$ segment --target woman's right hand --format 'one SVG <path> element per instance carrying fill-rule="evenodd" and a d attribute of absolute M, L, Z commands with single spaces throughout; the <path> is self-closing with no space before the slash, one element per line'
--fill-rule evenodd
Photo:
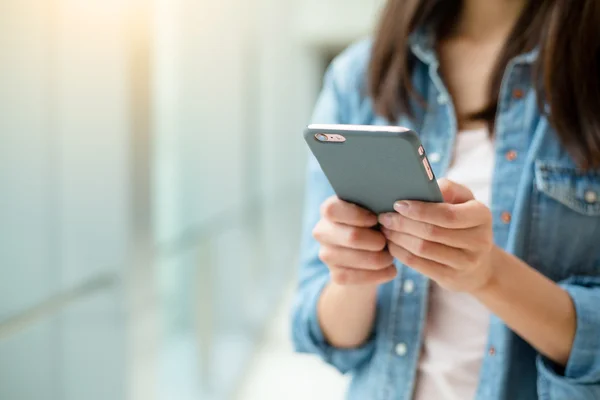
<path fill-rule="evenodd" d="M 393 258 L 386 248 L 386 239 L 382 233 L 373 229 L 378 223 L 376 215 L 356 205 L 340 200 L 336 195 L 325 201 L 321 207 L 321 218 L 313 230 L 313 236 L 322 245 L 318 256 L 330 269 L 331 280 L 338 285 L 351 285 L 380 284 L 392 280 L 396 275 L 396 268 L 393 263 Z"/>

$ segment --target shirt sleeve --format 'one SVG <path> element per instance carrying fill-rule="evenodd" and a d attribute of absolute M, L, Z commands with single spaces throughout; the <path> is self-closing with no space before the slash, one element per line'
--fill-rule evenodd
<path fill-rule="evenodd" d="M 569 359 L 565 368 L 561 368 L 545 357 L 540 356 L 537 361 L 538 371 L 538 391 L 540 400 L 585 400 L 600 399 L 600 277 L 573 277 L 560 284 L 570 295 L 575 306 L 577 327 L 574 341 Z"/>
<path fill-rule="evenodd" d="M 352 349 L 341 349 L 331 346 L 325 339 L 317 317 L 317 304 L 323 289 L 329 281 L 329 272 L 327 268 L 318 257 L 319 245 L 312 237 L 312 230 L 320 218 L 320 204 L 335 193 L 332 189 L 315 158 L 311 156 L 308 164 L 306 193 L 302 235 L 303 241 L 301 248 L 299 283 L 292 310 L 292 339 L 296 352 L 316 354 L 343 373 L 350 372 L 371 358 L 374 348 L 373 340 L 369 341 L 360 348 Z M 313 123 L 339 124 L 345 122 L 342 100 L 346 99 L 340 94 L 342 86 L 338 81 L 340 74 L 335 74 L 335 60 L 325 76 L 324 86 L 317 102 L 313 117 Z"/>

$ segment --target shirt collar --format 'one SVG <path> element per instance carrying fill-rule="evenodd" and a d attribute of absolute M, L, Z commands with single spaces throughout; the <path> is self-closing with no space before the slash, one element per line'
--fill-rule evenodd
<path fill-rule="evenodd" d="M 434 24 L 426 24 L 419 27 L 410 34 L 408 42 L 411 51 L 419 60 L 428 65 L 439 64 L 435 47 L 436 39 L 436 30 Z M 513 65 L 518 64 L 533 64 L 537 59 L 539 55 L 539 49 L 538 46 L 528 52 L 520 54 L 510 61 Z"/>
<path fill-rule="evenodd" d="M 436 36 L 436 32 L 432 24 L 427 24 L 419 27 L 410 34 L 408 41 L 410 49 L 415 56 L 421 61 L 426 64 L 430 64 L 437 63 L 437 56 L 435 48 Z"/>

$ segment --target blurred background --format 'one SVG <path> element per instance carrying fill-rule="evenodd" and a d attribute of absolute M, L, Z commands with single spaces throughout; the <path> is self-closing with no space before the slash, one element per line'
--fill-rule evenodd
<path fill-rule="evenodd" d="M 377 0 L 2 0 L 0 4 L 0 400 L 112 400 L 339 399 L 344 391 L 345 379 L 316 359 L 293 354 L 289 340 L 289 301 L 295 278 L 306 149 L 300 134 L 309 120 L 327 63 L 346 45 L 369 34 L 382 1 Z"/>

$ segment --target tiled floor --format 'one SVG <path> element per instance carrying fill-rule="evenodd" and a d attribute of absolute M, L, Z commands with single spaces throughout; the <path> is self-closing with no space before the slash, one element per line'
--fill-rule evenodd
<path fill-rule="evenodd" d="M 342 400 L 348 379 L 343 376 L 316 357 L 294 354 L 290 343 L 289 322 L 289 312 L 291 300 L 291 290 L 268 328 L 263 342 L 259 349 L 238 395 L 236 400 Z"/>

